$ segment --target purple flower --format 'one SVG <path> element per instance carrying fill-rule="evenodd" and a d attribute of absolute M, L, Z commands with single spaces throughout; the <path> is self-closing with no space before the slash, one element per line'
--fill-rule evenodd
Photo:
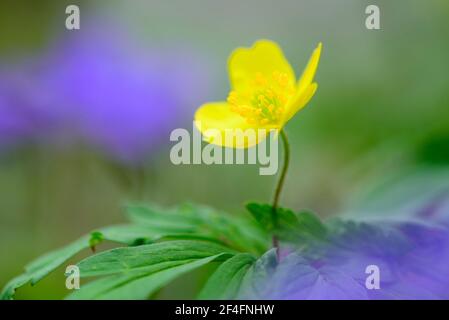
<path fill-rule="evenodd" d="M 190 115 L 199 102 L 203 99 L 209 83 L 204 68 L 204 62 L 183 48 L 172 48 L 168 50 L 146 48 L 135 43 L 125 34 L 113 27 L 99 26 L 86 23 L 80 31 L 66 33 L 64 39 L 54 45 L 44 57 L 34 62 L 32 67 L 26 69 L 25 75 L 29 83 L 25 86 L 19 83 L 14 89 L 18 97 L 13 94 L 4 95 L 5 88 L 0 87 L 2 103 L 0 108 L 6 110 L 8 124 L 0 124 L 0 130 L 9 130 L 12 139 L 18 135 L 31 135 L 30 130 L 35 127 L 34 120 L 48 113 L 52 121 L 58 120 L 57 126 L 62 134 L 79 138 L 111 155 L 122 162 L 133 164 L 141 162 L 158 147 L 168 142 L 170 130 L 185 124 L 182 119 L 190 119 Z M 48 96 L 43 106 L 39 106 L 41 95 Z"/>
<path fill-rule="evenodd" d="M 12 146 L 21 142 L 29 142 L 34 141 L 40 136 L 48 134 L 55 129 L 59 121 L 55 118 L 56 114 L 48 110 L 48 106 L 53 104 L 51 95 L 37 89 L 24 72 L 12 72 L 2 71 L 4 77 L 0 79 L 0 149 Z M 28 94 L 23 94 L 25 90 Z"/>
<path fill-rule="evenodd" d="M 387 177 L 363 199 L 358 202 L 355 209 L 350 209 L 344 219 L 337 219 L 328 222 L 328 238 L 324 241 L 312 241 L 308 243 L 301 243 L 302 249 L 286 248 L 279 264 L 273 251 L 268 252 L 256 264 L 246 278 L 241 291 L 241 297 L 255 299 L 449 299 L 449 172 L 447 168 L 418 166 L 412 170 L 396 173 L 394 177 Z M 380 274 L 380 289 L 367 289 L 366 284 L 368 276 L 366 268 L 372 265 L 378 266 Z"/>
<path fill-rule="evenodd" d="M 259 260 L 248 275 L 242 289 L 241 298 L 262 299 L 427 299 L 449 299 L 449 230 L 445 227 L 414 222 L 367 222 L 339 221 L 330 226 L 332 234 L 326 243 L 315 243 L 310 245 L 307 250 L 296 251 L 289 254 L 278 263 L 272 250 Z M 368 289 L 365 283 L 369 274 L 365 273 L 366 268 L 371 265 L 378 266 L 380 273 L 380 289 Z"/>

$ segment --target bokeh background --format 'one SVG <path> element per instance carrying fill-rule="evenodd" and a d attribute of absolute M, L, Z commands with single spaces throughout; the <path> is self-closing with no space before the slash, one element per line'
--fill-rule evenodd
<path fill-rule="evenodd" d="M 248 200 L 269 201 L 275 177 L 259 176 L 257 166 L 172 165 L 169 159 L 170 131 L 181 126 L 191 130 L 194 111 L 202 102 L 225 99 L 229 89 L 226 66 L 227 55 L 237 46 L 250 46 L 256 39 L 267 38 L 279 42 L 298 75 L 319 40 L 325 45 L 317 76 L 318 91 L 311 103 L 286 126 L 294 152 L 281 204 L 295 209 L 309 208 L 324 218 L 346 211 L 369 186 L 399 171 L 419 165 L 447 166 L 449 155 L 449 3 L 444 0 L 418 1 L 302 0 L 188 1 L 136 0 L 48 1 L 2 0 L 0 4 L 0 287 L 21 271 L 24 264 L 45 252 L 67 243 L 97 227 L 122 222 L 121 206 L 128 201 L 150 201 L 165 205 L 188 201 L 203 203 L 236 214 L 243 213 L 243 203 Z M 65 294 L 63 269 L 33 288 L 19 290 L 18 298 L 62 298 Z M 187 279 L 181 280 L 159 293 L 160 297 L 190 297 L 202 282 L 201 272 Z M 65 30 L 65 7 L 75 3 L 81 8 L 81 30 Z M 377 4 L 381 11 L 381 30 L 366 30 L 365 9 L 368 4 Z"/>

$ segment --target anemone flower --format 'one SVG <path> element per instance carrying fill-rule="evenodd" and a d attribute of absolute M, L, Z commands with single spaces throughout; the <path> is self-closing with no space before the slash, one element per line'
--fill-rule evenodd
<path fill-rule="evenodd" d="M 250 147 L 264 140 L 271 129 L 281 131 L 287 122 L 298 112 L 305 107 L 315 93 L 318 84 L 314 80 L 321 53 L 321 42 L 313 52 L 301 77 L 297 81 L 293 69 L 285 57 L 280 47 L 274 42 L 267 40 L 259 40 L 250 48 L 237 48 L 229 57 L 228 65 L 231 90 L 226 101 L 205 103 L 199 107 L 195 114 L 195 118 L 198 128 L 209 143 L 230 147 L 241 148 Z M 258 132 L 257 137 L 248 141 L 238 141 L 222 139 L 225 135 L 226 130 L 246 130 L 251 129 Z"/>

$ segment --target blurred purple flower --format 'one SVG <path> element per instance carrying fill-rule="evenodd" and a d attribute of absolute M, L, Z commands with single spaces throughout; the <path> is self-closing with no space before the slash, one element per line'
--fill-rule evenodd
<path fill-rule="evenodd" d="M 327 242 L 311 244 L 307 250 L 295 251 L 283 257 L 278 265 L 274 252 L 270 251 L 258 261 L 249 274 L 242 288 L 241 298 L 262 299 L 407 299 L 449 299 L 449 229 L 441 225 L 432 225 L 416 222 L 380 221 L 374 222 L 337 221 L 330 225 L 331 234 Z M 380 271 L 380 289 L 366 289 L 365 282 L 368 276 L 365 272 L 368 265 L 377 265 Z"/>
<path fill-rule="evenodd" d="M 18 83 L 11 93 L 5 94 L 5 87 L 0 85 L 0 110 L 4 123 L 0 123 L 0 130 L 8 131 L 8 139 L 13 139 L 17 136 L 34 134 L 39 131 L 34 122 L 35 118 L 48 113 L 51 117 L 43 116 L 42 122 L 58 120 L 58 128 L 65 134 L 79 137 L 88 143 L 105 151 L 121 161 L 132 164 L 141 162 L 157 147 L 168 143 L 169 131 L 183 124 L 183 119 L 191 119 L 190 115 L 206 93 L 209 82 L 204 67 L 204 61 L 197 58 L 185 48 L 171 48 L 171 50 L 151 49 L 136 45 L 123 33 L 114 28 L 103 26 L 85 24 L 81 31 L 64 33 L 64 40 L 59 43 L 46 55 L 25 72 L 28 82 L 28 87 Z M 36 105 L 43 94 L 49 96 L 42 107 Z"/>
<path fill-rule="evenodd" d="M 59 122 L 55 117 L 57 115 L 48 110 L 48 106 L 52 104 L 50 95 L 42 91 L 38 90 L 24 73 L 20 72 L 16 72 L 12 73 L 2 72 L 3 77 L 0 80 L 0 149 L 14 145 L 21 142 L 34 140 L 38 137 L 46 134 L 56 127 Z"/>
<path fill-rule="evenodd" d="M 449 299 L 449 170 L 445 167 L 433 167 L 419 166 L 400 173 L 395 173 L 394 179 L 384 177 L 389 183 L 383 182 L 363 199 L 357 203 L 356 209 L 349 209 L 344 219 L 336 219 L 328 222 L 328 238 L 324 241 L 312 241 L 308 243 L 301 242 L 302 249 L 285 248 L 279 264 L 273 251 L 268 252 L 256 264 L 248 275 L 241 290 L 241 298 L 262 299 Z M 377 265 L 380 271 L 380 289 L 367 289 L 365 283 L 368 276 L 365 272 L 368 265 Z"/>

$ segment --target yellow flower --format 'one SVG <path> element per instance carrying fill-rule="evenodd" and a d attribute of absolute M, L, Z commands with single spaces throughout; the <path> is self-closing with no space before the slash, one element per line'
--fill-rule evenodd
<path fill-rule="evenodd" d="M 205 103 L 195 112 L 195 122 L 198 129 L 209 143 L 230 147 L 241 148 L 246 148 L 261 142 L 272 129 L 280 130 L 298 111 L 305 107 L 316 91 L 317 85 L 313 80 L 319 61 L 322 44 L 320 43 L 312 54 L 302 75 L 297 82 L 294 72 L 279 46 L 274 42 L 267 40 L 259 40 L 250 48 L 238 48 L 230 56 L 228 63 L 231 90 L 226 101 Z M 266 129 L 258 131 L 257 137 L 251 141 L 246 139 L 244 143 L 236 141 L 228 142 L 224 139 L 225 132 L 238 129 L 243 130 L 250 129 Z"/>

